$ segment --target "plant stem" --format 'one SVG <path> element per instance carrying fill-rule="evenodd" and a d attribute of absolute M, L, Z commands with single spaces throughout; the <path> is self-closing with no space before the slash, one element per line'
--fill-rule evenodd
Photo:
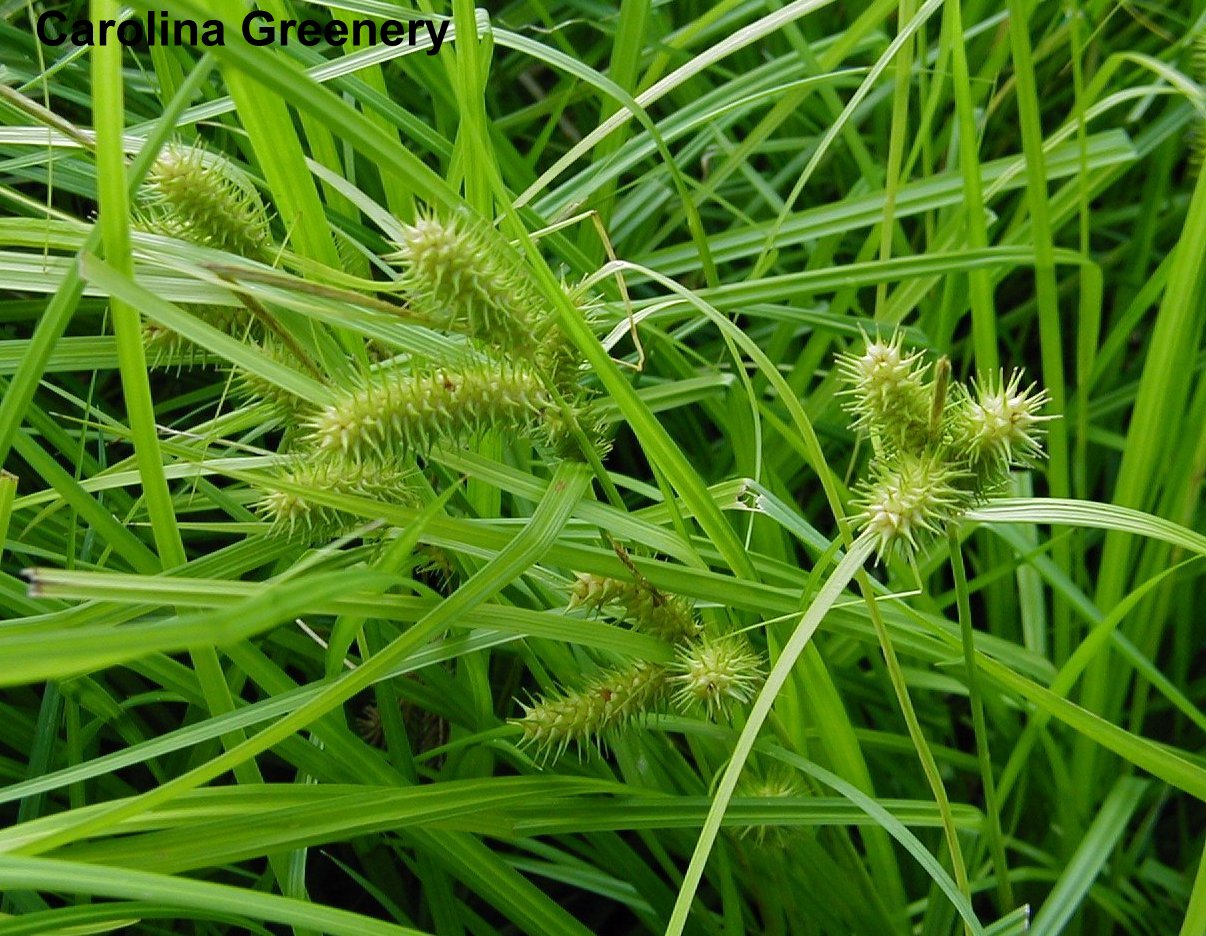
<path fill-rule="evenodd" d="M 948 538 L 963 648 L 967 685 L 985 804 L 988 843 L 996 877 L 999 909 L 1003 915 L 1015 905 L 1010 882 L 1000 818 L 1000 812 L 989 748 L 988 732 L 984 714 L 983 700 L 975 657 L 974 636 L 966 571 L 962 555 L 957 524 L 948 524 Z"/>
<path fill-rule="evenodd" d="M 906 681 L 892 642 L 874 595 L 872 583 L 861 567 L 856 578 L 869 612 L 881 649 L 893 688 L 906 723 L 907 728 L 939 810 L 956 882 L 960 891 L 970 900 L 971 895 L 969 881 L 948 797 L 940 775 L 937 763 L 925 737 L 908 693 Z M 966 920 L 963 927 L 967 933 L 973 932 Z"/>

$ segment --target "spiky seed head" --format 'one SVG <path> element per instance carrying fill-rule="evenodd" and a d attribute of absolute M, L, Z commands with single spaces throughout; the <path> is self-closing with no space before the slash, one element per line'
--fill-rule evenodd
<path fill-rule="evenodd" d="M 583 573 L 579 573 L 571 587 L 570 608 L 585 606 L 599 611 L 606 606 L 621 606 L 624 610 L 624 619 L 631 621 L 634 627 L 670 643 L 678 643 L 696 637 L 700 629 L 692 604 L 688 599 L 661 591 L 645 581 L 630 581 Z"/>
<path fill-rule="evenodd" d="M 739 796 L 767 800 L 793 800 L 807 796 L 807 790 L 796 772 L 780 764 L 775 764 L 764 772 L 747 771 L 739 781 L 736 792 Z M 752 837 L 757 846 L 774 849 L 781 848 L 788 844 L 795 833 L 799 831 L 798 827 L 769 824 L 753 824 L 741 828 L 739 834 L 741 838 Z"/>
<path fill-rule="evenodd" d="M 526 268 L 507 240 L 482 222 L 463 216 L 441 218 L 430 214 L 402 227 L 396 253 L 390 256 L 402 265 L 402 281 L 412 305 L 436 326 L 461 332 L 531 360 L 543 333 L 543 306 L 525 275 Z"/>
<path fill-rule="evenodd" d="M 147 352 L 148 364 L 151 368 L 173 365 L 190 367 L 206 361 L 207 354 L 205 350 L 172 330 L 153 321 L 143 319 L 141 332 L 143 344 Z M 239 338 L 254 336 L 257 332 L 256 324 L 241 307 L 191 303 L 180 303 L 178 308 L 224 333 Z"/>
<path fill-rule="evenodd" d="M 533 370 L 514 364 L 490 362 L 471 364 L 462 369 L 442 368 L 418 371 L 396 366 L 376 373 L 359 387 L 343 391 L 334 402 L 321 409 L 309 422 L 311 444 L 320 455 L 341 455 L 356 463 L 367 460 L 390 461 L 407 452 L 425 455 L 434 444 L 468 440 L 491 427 L 547 437 L 563 431 L 563 419 Z"/>
<path fill-rule="evenodd" d="M 742 635 L 727 634 L 720 636 L 706 636 L 701 640 L 679 645 L 671 670 L 674 689 L 673 700 L 681 710 L 702 707 L 712 719 L 725 714 L 733 705 L 748 703 L 764 678 L 763 658 Z"/>
<path fill-rule="evenodd" d="M 581 688 L 555 692 L 529 705 L 523 705 L 524 715 L 510 721 L 522 729 L 521 746 L 535 748 L 540 759 L 556 759 L 572 744 L 581 752 L 592 746 L 599 748 L 608 734 L 618 730 L 657 707 L 665 697 L 668 683 L 666 669 L 658 664 L 642 661 L 624 667 L 606 670 L 590 680 Z"/>
<path fill-rule="evenodd" d="M 906 353 L 903 349 L 903 335 L 898 332 L 888 339 L 878 338 L 871 340 L 864 335 L 864 348 L 861 353 L 840 354 L 836 362 L 846 387 L 842 394 L 845 408 L 856 417 L 853 428 L 867 434 L 890 449 L 918 452 L 927 444 L 932 397 L 927 378 L 928 367 L 920 352 Z"/>
<path fill-rule="evenodd" d="M 974 494 L 958 487 L 966 478 L 966 473 L 952 466 L 939 456 L 929 453 L 920 456 L 899 452 L 876 466 L 876 473 L 871 483 L 862 485 L 853 502 L 859 511 L 854 518 L 862 530 L 870 532 L 876 539 L 877 553 L 881 561 L 893 549 L 907 555 L 916 551 L 927 537 L 940 533 L 947 522 L 957 517 L 974 502 Z"/>
<path fill-rule="evenodd" d="M 143 210 L 137 224 L 143 229 L 253 259 L 264 259 L 271 240 L 269 213 L 250 178 L 224 156 L 206 152 L 203 148 L 176 143 L 166 146 L 153 165 L 140 194 Z"/>
<path fill-rule="evenodd" d="M 260 515 L 270 522 L 272 535 L 291 537 L 306 542 L 326 541 L 364 526 L 370 520 L 362 515 L 319 503 L 294 488 L 366 498 L 380 503 L 413 505 L 419 502 L 412 472 L 397 465 L 381 465 L 373 463 L 345 464 L 327 459 L 299 460 L 277 478 L 259 482 L 265 493 L 257 505 Z"/>
<path fill-rule="evenodd" d="M 1029 465 L 1043 457 L 1042 424 L 1052 418 L 1039 413 L 1049 399 L 1048 393 L 1034 383 L 1022 388 L 1022 370 L 1015 369 L 1006 382 L 1002 372 L 981 381 L 973 381 L 971 393 L 964 389 L 959 393 L 953 409 L 953 429 L 951 444 L 957 454 L 965 455 L 971 468 L 977 469 L 990 464 L 1004 472 L 1011 466 Z"/>
<path fill-rule="evenodd" d="M 279 419 L 296 420 L 311 408 L 306 401 L 272 381 L 265 379 L 257 373 L 240 367 L 232 367 L 234 377 L 232 388 L 235 395 L 253 402 L 267 404 L 273 415 Z M 267 337 L 258 344 L 256 349 L 263 357 L 296 369 L 299 363 L 294 353 L 281 341 Z"/>

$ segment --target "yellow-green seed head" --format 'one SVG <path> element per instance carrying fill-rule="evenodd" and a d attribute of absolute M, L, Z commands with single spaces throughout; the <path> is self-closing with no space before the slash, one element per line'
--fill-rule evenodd
<path fill-rule="evenodd" d="M 462 217 L 442 218 L 429 214 L 404 227 L 393 258 L 402 265 L 402 278 L 411 304 L 437 327 L 464 333 L 531 360 L 543 333 L 542 304 L 526 278 L 522 261 L 504 238 L 481 222 Z"/>
<path fill-rule="evenodd" d="M 525 367 L 498 362 L 473 364 L 461 369 L 442 368 L 420 371 L 397 367 L 377 372 L 360 387 L 343 391 L 335 401 L 322 409 L 310 420 L 310 442 L 319 454 L 344 456 L 353 461 L 390 461 L 405 453 L 424 455 L 437 443 L 468 440 L 491 428 L 538 435 L 552 435 L 562 429 L 561 413 L 549 397 L 536 373 Z"/>
<path fill-rule="evenodd" d="M 974 503 L 975 495 L 959 487 L 967 474 L 946 463 L 941 457 L 929 453 L 919 456 L 900 452 L 878 465 L 872 482 L 861 486 L 853 503 L 859 509 L 854 518 L 862 530 L 870 532 L 875 538 L 880 559 L 895 549 L 906 555 L 918 550 L 926 538 L 939 534 L 947 522 L 955 518 Z"/>
<path fill-rule="evenodd" d="M 743 636 L 733 633 L 680 644 L 671 669 L 674 701 L 679 708 L 685 710 L 702 707 L 710 718 L 726 715 L 733 706 L 749 703 L 764 679 L 763 658 Z"/>
<path fill-rule="evenodd" d="M 774 801 L 789 801 L 807 796 L 807 790 L 796 772 L 777 764 L 763 773 L 747 771 L 739 781 L 736 792 L 740 797 L 771 801 L 768 805 L 775 805 Z M 782 848 L 789 844 L 793 836 L 799 832 L 799 827 L 769 824 L 755 824 L 740 828 L 740 838 L 751 838 L 759 847 L 773 849 Z"/>
<path fill-rule="evenodd" d="M 268 211 L 250 178 L 227 159 L 198 147 L 173 144 L 164 148 L 147 177 L 140 197 L 145 210 L 138 222 L 142 229 L 253 259 L 264 259 L 271 241 Z"/>
<path fill-rule="evenodd" d="M 863 352 L 840 355 L 836 363 L 847 388 L 842 393 L 846 409 L 855 416 L 854 429 L 871 435 L 878 445 L 916 453 L 923 449 L 928 440 L 932 391 L 927 378 L 928 367 L 920 353 L 906 354 L 902 347 L 903 336 L 898 333 L 889 339 L 866 340 Z"/>
<path fill-rule="evenodd" d="M 232 388 L 235 395 L 253 402 L 267 404 L 275 418 L 293 421 L 311 409 L 311 405 L 284 388 L 252 371 L 234 366 L 233 371 L 234 379 Z M 267 338 L 258 345 L 257 349 L 265 358 L 297 369 L 298 361 L 293 352 L 278 340 Z"/>
<path fill-rule="evenodd" d="M 971 392 L 960 386 L 950 410 L 950 426 L 949 443 L 955 455 L 965 459 L 969 467 L 983 477 L 981 482 L 988 487 L 1003 480 L 1010 467 L 1030 465 L 1043 458 L 1042 424 L 1052 418 L 1039 413 L 1050 397 L 1034 383 L 1022 388 L 1022 371 L 1014 370 L 1006 382 L 1002 372 L 978 383 L 973 381 Z"/>
<path fill-rule="evenodd" d="M 181 335 L 155 322 L 143 319 L 141 329 L 143 344 L 147 352 L 148 364 L 152 368 L 171 365 L 190 367 L 204 362 L 207 357 L 207 352 Z M 181 310 L 197 318 L 224 333 L 242 339 L 259 331 L 244 309 L 238 307 L 191 303 L 180 303 Z"/>
<path fill-rule="evenodd" d="M 390 505 L 415 505 L 418 499 L 413 483 L 413 472 L 398 466 L 387 466 L 367 463 L 344 464 L 322 459 L 302 460 L 279 476 L 280 485 L 268 480 L 258 483 L 265 494 L 257 505 L 260 515 L 270 521 L 272 535 L 285 536 L 307 542 L 326 541 L 370 524 L 372 517 L 320 503 L 292 488 L 299 487 L 329 495 L 348 495 Z"/>
<path fill-rule="evenodd" d="M 570 608 L 584 606 L 598 610 L 610 605 L 624 608 L 624 618 L 630 620 L 635 628 L 671 643 L 678 643 L 695 637 L 700 629 L 690 601 L 680 596 L 670 595 L 655 588 L 645 581 L 627 581 L 579 572 L 571 588 Z"/>
<path fill-rule="evenodd" d="M 511 721 L 523 730 L 521 745 L 535 747 L 541 757 L 556 759 L 573 743 L 580 751 L 591 746 L 599 747 L 607 734 L 616 731 L 655 708 L 664 700 L 668 684 L 666 669 L 658 664 L 642 661 L 620 668 L 605 671 L 587 682 L 582 688 L 554 693 L 530 705 L 523 705 L 524 715 Z"/>

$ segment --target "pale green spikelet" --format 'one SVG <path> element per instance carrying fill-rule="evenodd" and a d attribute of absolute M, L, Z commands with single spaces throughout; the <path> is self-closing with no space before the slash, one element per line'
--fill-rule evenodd
<path fill-rule="evenodd" d="M 527 367 L 501 362 L 474 363 L 462 369 L 440 368 L 418 371 L 397 367 L 375 373 L 360 387 L 343 391 L 335 401 L 320 410 L 309 422 L 311 443 L 319 453 L 343 455 L 355 461 L 367 459 L 389 460 L 405 453 L 426 454 L 435 443 L 467 440 L 490 428 L 533 434 L 554 434 L 564 427 L 560 409 L 554 405 L 537 375 Z"/>
<path fill-rule="evenodd" d="M 764 679 L 764 660 L 744 636 L 735 633 L 716 636 L 706 635 L 702 640 L 686 642 L 678 647 L 675 660 L 670 668 L 674 702 L 682 711 L 703 708 L 711 719 L 726 716 L 734 706 L 749 703 Z"/>
<path fill-rule="evenodd" d="M 556 315 L 551 310 L 540 319 L 540 336 L 535 351 L 534 360 L 538 368 L 560 392 L 571 395 L 581 392 L 579 381 L 584 362 L 579 350 L 566 335 Z M 592 330 L 599 320 L 602 306 L 601 300 L 581 286 L 573 287 L 563 281 L 560 286 Z"/>
<path fill-rule="evenodd" d="M 907 353 L 902 349 L 903 335 L 897 332 L 889 339 L 866 339 L 862 353 L 847 353 L 837 357 L 837 365 L 847 389 L 842 392 L 845 408 L 856 417 L 853 428 L 871 436 L 876 446 L 916 453 L 922 450 L 928 441 L 933 392 L 927 377 L 929 366 L 923 360 L 921 352 Z"/>
<path fill-rule="evenodd" d="M 521 746 L 536 748 L 542 758 L 557 758 L 573 743 L 580 751 L 591 746 L 599 747 L 607 735 L 634 721 L 660 704 L 665 698 L 668 687 L 667 670 L 659 664 L 642 661 L 620 668 L 607 670 L 595 676 L 580 688 L 556 692 L 530 705 L 523 705 L 524 715 L 511 721 L 523 730 Z"/>
<path fill-rule="evenodd" d="M 942 532 L 946 523 L 958 516 L 975 502 L 975 495 L 960 486 L 968 474 L 931 452 L 919 455 L 897 452 L 892 457 L 873 466 L 873 480 L 860 486 L 852 503 L 859 511 L 852 517 L 861 529 L 874 535 L 880 560 L 895 549 L 907 555 L 919 549 L 925 540 Z"/>
<path fill-rule="evenodd" d="M 964 460 L 977 477 L 981 495 L 1005 482 L 1009 468 L 1033 465 L 1043 457 L 1042 425 L 1052 417 L 1038 414 L 1049 399 L 1049 394 L 1034 383 L 1022 388 L 1022 370 L 1014 369 L 1007 382 L 1002 372 L 981 381 L 973 381 L 970 389 L 961 386 L 956 389 L 954 402 L 948 407 L 948 442 L 953 460 Z"/>
<path fill-rule="evenodd" d="M 311 404 L 275 383 L 262 377 L 258 374 L 240 367 L 235 367 L 231 369 L 234 376 L 232 391 L 235 396 L 252 402 L 266 404 L 274 416 L 280 419 L 295 421 L 311 409 Z M 256 348 L 265 358 L 294 368 L 298 366 L 297 358 L 281 341 L 266 337 Z"/>
<path fill-rule="evenodd" d="M 168 328 L 145 318 L 142 323 L 142 340 L 147 351 L 148 367 L 173 366 L 193 366 L 206 360 L 206 351 L 192 342 Z M 180 303 L 180 309 L 228 335 L 241 338 L 258 329 L 255 323 L 249 319 L 244 309 L 231 306 L 190 303 Z"/>
<path fill-rule="evenodd" d="M 428 214 L 403 227 L 396 253 L 389 257 L 401 263 L 403 282 L 411 305 L 436 327 L 463 333 L 531 360 L 542 335 L 543 305 L 523 273 L 527 269 L 521 258 L 501 235 L 481 222 L 462 216 L 443 218 Z"/>
<path fill-rule="evenodd" d="M 143 212 L 138 222 L 141 229 L 254 259 L 264 259 L 271 242 L 269 214 L 255 186 L 245 173 L 224 157 L 209 153 L 202 148 L 177 143 L 166 146 L 155 162 L 140 193 Z"/>
<path fill-rule="evenodd" d="M 677 643 L 694 638 L 700 629 L 690 601 L 680 596 L 670 595 L 654 587 L 643 579 L 628 581 L 580 572 L 571 587 L 570 608 L 583 606 L 599 610 L 608 605 L 623 607 L 625 619 L 631 620 L 634 627 L 670 643 Z"/>
<path fill-rule="evenodd" d="M 807 790 L 797 773 L 782 765 L 776 764 L 764 772 L 748 771 L 742 775 L 735 792 L 740 797 L 768 800 L 794 800 L 807 796 Z M 739 829 L 740 838 L 751 838 L 760 848 L 780 849 L 788 845 L 793 837 L 800 832 L 799 827 L 769 824 L 750 824 Z"/>
<path fill-rule="evenodd" d="M 326 541 L 360 528 L 371 522 L 370 518 L 319 503 L 289 488 L 295 486 L 333 494 L 352 495 L 391 505 L 414 505 L 419 501 L 413 485 L 413 471 L 395 465 L 345 464 L 323 459 L 299 459 L 292 467 L 279 476 L 280 486 L 274 486 L 274 478 L 257 483 L 265 493 L 257 505 L 260 515 L 271 522 L 271 534 L 312 542 Z"/>
<path fill-rule="evenodd" d="M 155 162 L 139 194 L 139 211 L 134 223 L 138 229 L 233 253 L 251 259 L 265 259 L 271 242 L 268 212 L 251 180 L 229 160 L 198 147 L 176 143 L 165 147 Z M 192 365 L 202 352 L 181 336 L 156 323 L 146 322 L 143 327 L 143 340 L 153 367 L 169 359 Z M 242 308 L 212 305 L 190 304 L 181 307 L 224 333 L 241 338 L 258 336 L 261 328 Z"/>

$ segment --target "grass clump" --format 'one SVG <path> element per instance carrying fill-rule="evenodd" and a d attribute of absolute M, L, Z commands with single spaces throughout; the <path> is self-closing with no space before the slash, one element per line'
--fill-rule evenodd
<path fill-rule="evenodd" d="M 886 936 L 1197 936 L 1206 931 L 1199 592 L 1203 561 L 1206 186 L 1194 164 L 1202 127 L 1201 10 L 1165 5 L 553 2 L 423 8 L 451 38 L 431 57 L 400 47 L 246 46 L 230 22 L 222 48 L 49 45 L 38 38 L 28 5 L 8 4 L 0 29 L 0 930 L 35 932 L 442 934 Z M 311 3 L 304 14 L 337 32 L 343 13 Z M 95 0 L 94 19 L 121 19 L 113 0 Z"/>

